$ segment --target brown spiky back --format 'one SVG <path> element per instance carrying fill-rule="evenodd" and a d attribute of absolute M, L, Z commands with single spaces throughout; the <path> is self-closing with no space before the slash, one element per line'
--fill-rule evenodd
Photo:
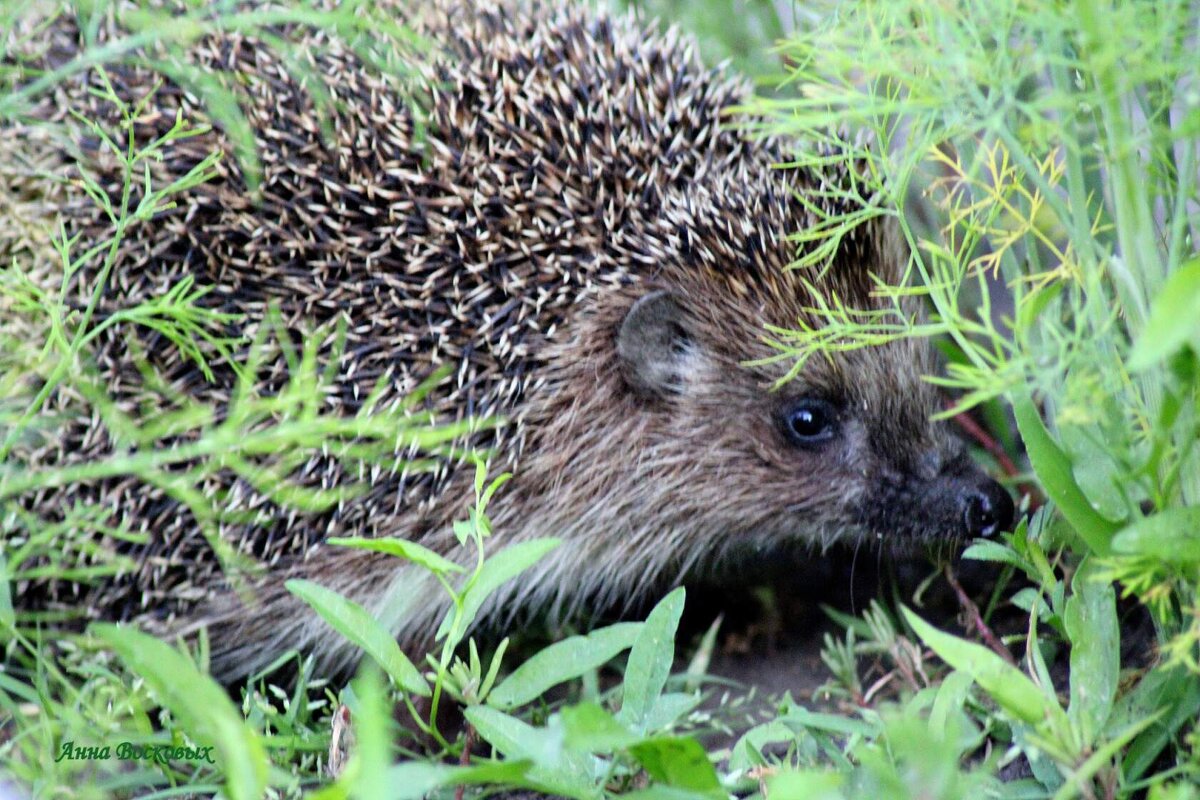
<path fill-rule="evenodd" d="M 689 43 L 672 31 L 654 33 L 630 20 L 568 8 L 438 2 L 417 13 L 411 23 L 442 48 L 424 68 L 430 84 L 426 138 L 417 141 L 412 113 L 396 87 L 323 34 L 311 33 L 310 66 L 324 76 L 339 102 L 329 142 L 323 138 L 312 99 L 285 62 L 259 41 L 235 33 L 203 40 L 190 51 L 194 66 L 238 75 L 237 91 L 256 136 L 264 174 L 255 196 L 232 156 L 222 160 L 219 178 L 188 192 L 177 208 L 132 231 L 99 312 L 103 314 L 164 292 L 187 275 L 212 288 L 203 303 L 246 316 L 227 333 L 254 337 L 268 305 L 276 305 L 297 341 L 316 324 L 344 319 L 348 334 L 336 391 L 324 398 L 325 407 L 351 413 L 382 379 L 384 404 L 396 403 L 442 363 L 455 366 L 426 402 L 444 420 L 499 414 L 510 423 L 463 443 L 499 451 L 498 469 L 517 468 L 529 435 L 528 400 L 548 383 L 549 353 L 571 344 L 573 319 L 609 291 L 666 277 L 703 300 L 720 325 L 722 307 L 758 307 L 767 322 L 790 324 L 808 302 L 796 279 L 783 272 L 791 250 L 780 238 L 806 216 L 791 194 L 846 176 L 771 170 L 784 157 L 776 141 L 752 142 L 722 125 L 722 110 L 747 99 L 747 85 L 699 65 Z M 216 562 L 188 513 L 155 488 L 126 480 L 76 486 L 38 499 L 44 508 L 64 508 L 78 499 L 99 503 L 151 538 L 135 550 L 140 569 L 85 598 L 93 614 L 173 613 L 213 591 Z M 433 474 L 375 474 L 368 494 L 323 515 L 282 514 L 251 488 L 223 474 L 203 488 L 232 508 L 259 512 L 259 525 L 224 525 L 221 533 L 243 551 L 272 564 L 301 554 L 332 533 L 343 535 L 411 534 L 466 498 L 443 496 L 458 466 L 448 459 Z M 234 373 L 218 362 L 211 382 L 170 344 L 144 329 L 124 330 L 97 340 L 93 366 L 122 406 L 131 409 L 146 401 L 135 358 L 147 356 L 173 389 L 220 405 L 227 402 Z M 77 425 L 26 458 L 42 464 L 97 458 L 112 451 L 114 443 L 93 422 Z M 157 92 L 136 132 L 144 142 L 168 130 L 178 109 L 195 122 L 207 119 L 199 104 L 168 80 Z M 86 91 L 95 74 L 63 84 L 41 113 L 59 118 L 69 107 L 116 129 L 115 110 Z M 213 149 L 232 150 L 220 131 L 174 143 L 154 170 L 160 181 L 182 174 Z M 160 77 L 143 68 L 117 67 L 109 75 L 123 98 L 138 101 Z M 316 459 L 300 471 L 312 485 L 335 486 L 349 478 L 333 460 Z M 61 24 L 46 58 L 53 61 L 76 49 L 74 28 Z M 829 278 L 861 298 L 867 284 L 862 270 L 834 271 Z M 268 360 L 262 386 L 277 387 L 288 377 L 285 358 Z M 94 233 L 104 228 L 98 212 L 80 206 L 72 222 Z M 49 587 L 59 602 L 78 603 L 77 586 Z M 730 342 L 756 329 L 761 320 L 745 320 L 745 330 L 729 330 Z M 74 285 L 83 304 L 93 268 Z M 70 407 L 71 397 L 58 396 L 50 409 Z M 108 190 L 120 192 L 109 164 Z"/>

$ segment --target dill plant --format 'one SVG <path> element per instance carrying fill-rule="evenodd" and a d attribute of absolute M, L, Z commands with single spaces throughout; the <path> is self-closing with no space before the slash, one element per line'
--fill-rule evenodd
<path fill-rule="evenodd" d="M 939 632 L 912 615 L 907 620 L 922 640 L 991 699 L 989 724 L 1011 729 L 1009 759 L 1022 752 L 1034 769 L 1025 796 L 1125 797 L 1170 784 L 1200 781 L 1196 720 L 1200 707 L 1200 488 L 1198 362 L 1200 351 L 1200 176 L 1200 63 L 1194 56 L 1200 18 L 1194 3 L 984 1 L 807 4 L 814 23 L 779 46 L 793 94 L 756 100 L 748 110 L 762 116 L 761 130 L 821 144 L 796 159 L 798 167 L 846 157 L 858 165 L 845 184 L 824 190 L 856 197 L 853 215 L 818 214 L 818 225 L 792 234 L 806 253 L 792 268 L 819 271 L 847 231 L 871 217 L 889 217 L 912 251 L 905 285 L 874 287 L 888 309 L 862 312 L 834 297 L 817 301 L 816 324 L 767 331 L 778 356 L 799 370 L 808 358 L 906 337 L 937 337 L 948 356 L 944 375 L 928 377 L 957 396 L 946 417 L 977 406 L 999 419 L 1011 405 L 1033 476 L 1051 503 L 1001 543 L 976 544 L 965 555 L 1000 562 L 1031 580 L 1035 590 L 1020 601 L 1031 612 L 1021 667 L 1007 666 L 1000 654 Z M 1153 617 L 1157 649 L 1121 672 L 1115 593 L 1140 600 Z M 1069 698 L 1061 699 L 1041 652 L 1052 641 L 1070 645 Z M 928 313 L 911 317 L 901 300 L 919 295 Z"/>

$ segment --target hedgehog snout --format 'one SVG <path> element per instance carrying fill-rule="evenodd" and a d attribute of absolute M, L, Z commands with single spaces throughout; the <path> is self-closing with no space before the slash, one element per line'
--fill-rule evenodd
<path fill-rule="evenodd" d="M 919 469 L 893 470 L 877 473 L 860 506 L 860 520 L 866 528 L 882 535 L 902 534 L 896 543 L 903 546 L 903 539 L 948 540 L 994 536 L 1012 525 L 1014 513 L 1013 501 L 1005 489 L 976 466 L 964 452 L 942 464 L 940 470 L 933 475 Z"/>
<path fill-rule="evenodd" d="M 952 464 L 936 481 L 942 484 L 940 494 L 954 504 L 960 535 L 971 538 L 980 537 L 992 537 L 1001 531 L 1010 529 L 1013 521 L 1014 507 L 1011 497 L 1003 487 L 972 464 L 964 456 Z"/>
<path fill-rule="evenodd" d="M 965 534 L 972 537 L 991 537 L 1003 530 L 1008 530 L 1012 524 L 1014 512 L 1013 502 L 1007 491 L 998 482 L 985 477 L 978 485 L 967 488 L 959 495 Z"/>

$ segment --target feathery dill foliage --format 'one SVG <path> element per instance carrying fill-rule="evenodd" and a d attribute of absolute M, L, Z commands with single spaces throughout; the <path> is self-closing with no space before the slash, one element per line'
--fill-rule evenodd
<path fill-rule="evenodd" d="M 895 299 L 893 310 L 865 313 L 832 298 L 815 310 L 819 324 L 770 331 L 780 359 L 805 359 L 903 337 L 943 336 L 949 364 L 937 382 L 959 393 L 958 410 L 980 406 L 995 414 L 1000 399 L 1011 401 L 1033 473 L 1059 514 L 1040 512 L 1001 544 L 977 544 L 966 555 L 1001 562 L 1032 581 L 1036 595 L 1011 598 L 1031 611 L 1024 672 L 985 650 L 912 623 L 927 645 L 990 696 L 1001 711 L 989 723 L 1011 726 L 1012 743 L 1033 765 L 1027 796 L 1125 797 L 1169 779 L 1200 780 L 1200 487 L 1200 255 L 1200 62 L 1195 58 L 1200 12 L 1192 2 L 1019 1 L 901 2 L 808 4 L 818 23 L 781 45 L 795 94 L 755 101 L 752 110 L 769 116 L 764 130 L 832 141 L 862 162 L 854 193 L 869 202 L 860 216 L 829 215 L 794 239 L 815 244 L 794 268 L 817 271 L 836 242 L 865 215 L 891 216 L 913 252 L 907 286 L 877 286 L 879 296 Z M 1158 648 L 1122 673 L 1113 591 L 1140 599 L 1152 617 Z M 1060 704 L 1041 650 L 1070 644 L 1070 705 Z M 925 298 L 929 315 L 910 319 L 901 311 L 900 297 L 915 293 Z M 1182 785 L 1156 796 L 1196 796 Z M 847 129 L 869 134 L 849 138 L 830 131 Z"/>

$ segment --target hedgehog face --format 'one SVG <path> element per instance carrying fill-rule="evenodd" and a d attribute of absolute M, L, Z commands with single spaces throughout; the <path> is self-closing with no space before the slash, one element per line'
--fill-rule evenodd
<path fill-rule="evenodd" d="M 960 442 L 931 417 L 937 409 L 938 394 L 919 377 L 929 368 L 929 349 L 921 342 L 900 342 L 842 355 L 835 360 L 812 358 L 801 375 L 776 391 L 771 387 L 778 376 L 763 368 L 747 368 L 747 341 L 754 342 L 750 331 L 734 332 L 748 309 L 709 303 L 701 307 L 680 292 L 651 291 L 632 304 L 617 334 L 617 354 L 625 384 L 662 423 L 646 464 L 688 464 L 687 497 L 706 497 L 708 508 L 689 508 L 689 499 L 663 497 L 661 505 L 704 516 L 724 529 L 758 541 L 801 538 L 826 542 L 839 538 L 876 538 L 895 544 L 991 535 L 1010 524 L 1014 507 L 1007 493 L 972 464 Z M 663 482 L 668 469 L 660 475 L 644 474 L 640 481 Z"/>

